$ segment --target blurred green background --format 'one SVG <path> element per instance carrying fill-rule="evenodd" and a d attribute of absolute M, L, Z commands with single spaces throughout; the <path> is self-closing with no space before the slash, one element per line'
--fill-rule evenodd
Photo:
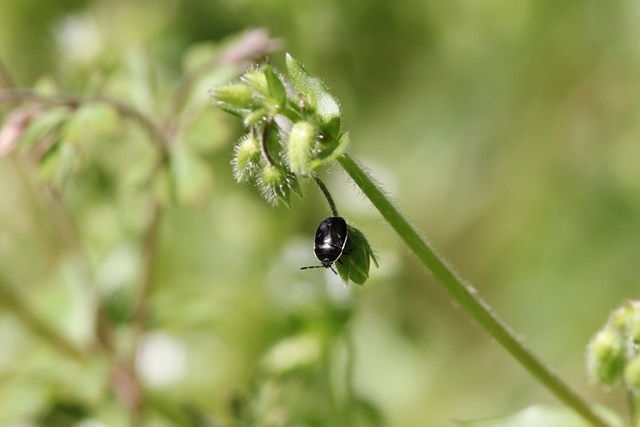
<path fill-rule="evenodd" d="M 343 107 L 353 155 L 367 164 L 413 222 L 535 352 L 587 399 L 624 410 L 624 394 L 615 389 L 605 393 L 587 381 L 584 365 L 585 345 L 615 307 L 637 294 L 640 263 L 640 7 L 636 1 L 407 1 L 358 0 L 300 1 L 232 0 L 80 1 L 0 0 L 0 61 L 17 87 L 54 87 L 73 94 L 101 92 L 134 100 L 143 109 L 169 111 L 160 104 L 183 74 L 186 56 L 251 28 L 264 27 L 283 44 L 270 60 L 282 70 L 286 50 L 327 83 Z M 207 105 L 193 126 L 188 148 L 199 156 L 198 191 L 184 202 L 167 206 L 161 220 L 148 329 L 135 341 L 127 315 L 142 269 L 141 240 L 145 188 L 135 188 L 137 166 L 149 157 L 143 137 L 131 125 L 116 132 L 84 129 L 91 142 L 86 166 L 73 172 L 62 187 L 62 202 L 55 202 L 39 184 L 37 168 L 18 153 L 0 159 L 0 270 L 4 286 L 14 290 L 40 319 L 82 348 L 94 341 L 97 299 L 108 307 L 118 354 L 136 346 L 138 371 L 150 398 L 146 425 L 207 425 L 203 419 L 230 425 L 246 416 L 245 425 L 338 425 L 339 402 L 357 407 L 361 425 L 444 426 L 451 420 L 482 418 L 511 413 L 536 402 L 557 402 L 453 303 L 337 167 L 322 173 L 342 215 L 366 233 L 382 264 L 363 287 L 345 287 L 328 271 L 298 269 L 316 263 L 311 246 L 315 228 L 329 213 L 321 194 L 310 184 L 290 208 L 268 206 L 254 188 L 234 184 L 230 163 L 233 144 L 242 131 L 239 121 Z M 96 426 L 133 424 L 115 393 L 113 355 L 90 351 L 89 361 L 78 363 L 56 349 L 17 314 L 5 297 L 0 312 L 0 425 L 72 425 L 92 419 Z M 148 98 L 135 78 L 151 67 L 157 91 Z M 211 76 L 210 84 L 223 83 L 235 73 L 225 69 Z M 350 377 L 358 405 L 347 398 Z M 6 120 L 10 105 L 3 104 L 1 113 Z"/>

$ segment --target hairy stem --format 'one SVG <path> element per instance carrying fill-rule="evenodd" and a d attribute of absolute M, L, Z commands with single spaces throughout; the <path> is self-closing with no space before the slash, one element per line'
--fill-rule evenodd
<path fill-rule="evenodd" d="M 333 216 L 337 217 L 338 216 L 339 216 L 337 209 L 332 197 L 329 192 L 327 188 L 320 178 L 315 174 L 313 174 L 313 176 L 314 180 L 322 192 L 328 203 Z"/>
<path fill-rule="evenodd" d="M 516 336 L 478 295 L 475 289 L 458 277 L 453 271 L 434 251 L 429 244 L 404 217 L 383 192 L 355 160 L 346 154 L 337 160 L 359 188 L 420 260 L 433 274 L 441 284 L 464 309 L 501 345 L 550 391 L 568 406 L 572 408 L 586 420 L 598 427 L 609 427 L 610 425 L 591 409 L 592 408 L 555 374 L 546 367 Z"/>

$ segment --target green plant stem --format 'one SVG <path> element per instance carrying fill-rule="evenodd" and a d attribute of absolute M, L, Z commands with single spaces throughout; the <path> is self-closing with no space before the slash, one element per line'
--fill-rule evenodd
<path fill-rule="evenodd" d="M 586 420 L 595 426 L 602 427 L 611 427 L 608 423 L 592 410 L 590 406 L 556 375 L 545 366 L 541 362 L 516 336 L 477 294 L 476 290 L 462 280 L 434 251 L 429 244 L 405 218 L 357 162 L 347 154 L 337 159 L 347 173 L 364 194 L 421 261 L 460 305 L 501 345 L 550 391 L 558 397 L 563 403 L 572 408 Z"/>
<path fill-rule="evenodd" d="M 338 216 L 339 216 L 335 203 L 327 188 L 320 178 L 315 174 L 313 174 L 313 178 L 316 183 L 322 192 L 328 203 L 333 216 L 337 217 Z"/>

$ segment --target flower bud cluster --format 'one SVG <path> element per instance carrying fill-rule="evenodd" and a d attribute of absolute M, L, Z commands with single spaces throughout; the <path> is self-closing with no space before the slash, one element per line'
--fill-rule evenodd
<path fill-rule="evenodd" d="M 340 131 L 341 113 L 338 103 L 318 78 L 309 74 L 299 62 L 287 54 L 286 63 L 291 83 L 287 82 L 269 65 L 253 68 L 245 72 L 237 82 L 212 89 L 211 94 L 215 104 L 222 109 L 242 118 L 247 133 L 237 142 L 233 161 L 234 175 L 238 182 L 256 184 L 264 198 L 274 205 L 282 201 L 289 206 L 291 193 L 300 193 L 298 179 L 312 176 L 314 168 L 334 160 L 345 152 L 349 137 Z"/>
<path fill-rule="evenodd" d="M 609 386 L 622 381 L 628 389 L 635 393 L 640 395 L 640 300 L 630 300 L 613 312 L 605 326 L 594 336 L 588 347 L 587 358 L 589 373 L 591 378 Z"/>
<path fill-rule="evenodd" d="M 317 167 L 330 163 L 344 154 L 348 143 L 348 134 L 341 131 L 341 112 L 338 102 L 328 91 L 320 79 L 310 74 L 299 62 L 287 54 L 286 63 L 290 82 L 286 82 L 269 64 L 247 70 L 237 82 L 212 89 L 211 94 L 215 104 L 221 109 L 242 118 L 247 133 L 236 143 L 232 162 L 235 179 L 240 183 L 251 183 L 257 186 L 262 196 L 273 205 L 283 202 L 289 206 L 292 192 L 300 194 L 299 179 L 313 177 L 320 186 L 335 217 L 338 213 L 329 193 L 314 172 Z M 337 271 L 345 282 L 352 281 L 357 284 L 363 284 L 368 278 L 371 259 L 377 267 L 377 260 L 364 234 L 349 224 L 344 250 L 336 264 Z"/>

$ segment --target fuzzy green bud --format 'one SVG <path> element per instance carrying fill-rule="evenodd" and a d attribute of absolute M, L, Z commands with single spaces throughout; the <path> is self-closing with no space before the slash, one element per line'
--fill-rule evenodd
<path fill-rule="evenodd" d="M 587 357 L 589 372 L 592 378 L 597 380 L 606 385 L 613 385 L 621 376 L 625 366 L 625 351 L 624 338 L 616 329 L 605 328 L 597 333 L 589 345 Z"/>
<path fill-rule="evenodd" d="M 218 103 L 224 103 L 230 106 L 238 108 L 249 108 L 254 102 L 254 90 L 249 86 L 242 84 L 229 84 L 231 85 L 219 86 L 212 89 L 211 94 Z"/>
<path fill-rule="evenodd" d="M 315 129 L 309 122 L 301 121 L 294 124 L 289 134 L 288 147 L 288 159 L 290 170 L 297 175 L 308 176 L 311 171 L 311 158 L 313 145 L 315 138 Z"/>
<path fill-rule="evenodd" d="M 625 321 L 624 327 L 629 338 L 636 344 L 640 344 L 640 305 L 639 301 L 635 300 L 629 300 L 625 305 L 626 310 L 627 314 L 624 319 Z"/>
<path fill-rule="evenodd" d="M 267 165 L 262 170 L 259 179 L 261 193 L 266 200 L 273 205 L 277 204 L 280 199 L 288 205 L 290 200 L 291 189 L 299 193 L 299 189 L 297 180 L 293 174 L 287 172 L 284 168 L 273 165 Z"/>
<path fill-rule="evenodd" d="M 636 344 L 640 344 L 640 313 L 634 312 L 628 317 L 627 322 L 627 332 L 632 341 Z"/>
<path fill-rule="evenodd" d="M 631 305 L 626 303 L 620 307 L 613 311 L 609 318 L 607 322 L 607 326 L 611 328 L 617 329 L 621 329 L 627 327 L 629 318 L 633 313 L 633 309 Z"/>
<path fill-rule="evenodd" d="M 256 173 L 261 157 L 261 153 L 260 142 L 253 135 L 249 134 L 242 138 L 235 147 L 235 156 L 232 162 L 235 180 L 240 183 L 249 181 Z"/>
<path fill-rule="evenodd" d="M 632 390 L 637 394 L 640 394 L 640 356 L 636 356 L 628 363 L 624 371 L 624 384 Z"/>
<path fill-rule="evenodd" d="M 242 81 L 257 91 L 261 94 L 265 96 L 269 96 L 269 90 L 268 85 L 267 78 L 263 71 L 259 69 L 254 68 L 247 71 L 242 75 L 241 80 Z"/>

